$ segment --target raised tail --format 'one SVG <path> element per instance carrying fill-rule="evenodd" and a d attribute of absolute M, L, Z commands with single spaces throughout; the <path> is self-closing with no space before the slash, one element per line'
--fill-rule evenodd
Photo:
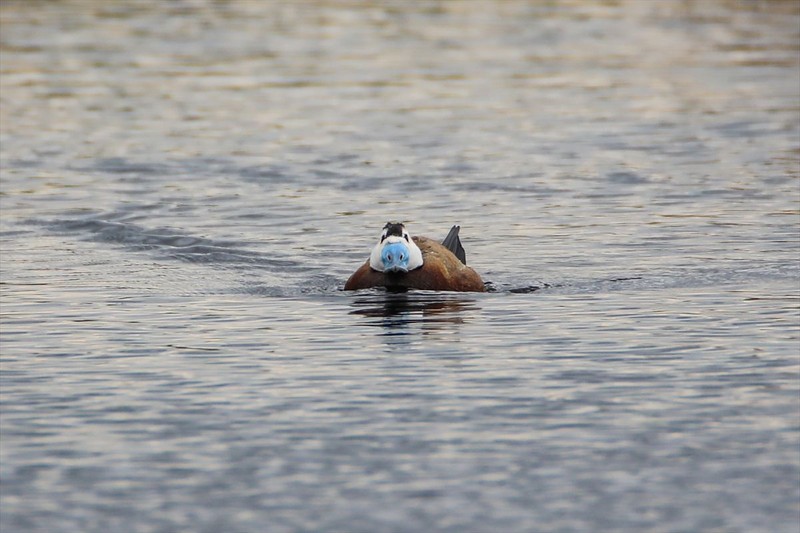
<path fill-rule="evenodd" d="M 454 225 L 450 230 L 448 234 L 442 242 L 443 246 L 450 250 L 462 263 L 466 265 L 466 255 L 460 240 L 459 237 L 460 226 Z"/>

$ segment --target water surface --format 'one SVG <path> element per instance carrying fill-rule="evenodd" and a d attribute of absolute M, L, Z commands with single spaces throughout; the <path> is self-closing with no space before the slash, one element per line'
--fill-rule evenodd
<path fill-rule="evenodd" d="M 800 523 L 800 60 L 800 14 L 794 2 L 469 2 L 187 2 L 126 5 L 97 2 L 3 2 L 0 42 L 0 216 L 2 341 L 0 470 L 2 531 L 477 531 L 796 531 Z M 413 233 L 442 238 L 458 222 L 470 265 L 483 274 L 493 291 L 485 294 L 342 292 L 345 278 L 365 259 L 384 222 L 404 219 Z"/>

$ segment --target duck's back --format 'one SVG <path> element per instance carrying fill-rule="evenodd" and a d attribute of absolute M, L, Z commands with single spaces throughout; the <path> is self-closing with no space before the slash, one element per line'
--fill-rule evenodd
<path fill-rule="evenodd" d="M 444 291 L 473 292 L 485 292 L 485 286 L 480 276 L 474 270 L 463 263 L 449 250 L 437 241 L 424 237 L 411 237 L 423 253 L 423 266 L 407 273 L 396 274 L 379 272 L 372 270 L 367 262 L 358 269 L 348 280 L 345 285 L 344 290 L 353 290 L 376 287 L 385 287 L 389 289 L 414 289 Z"/>

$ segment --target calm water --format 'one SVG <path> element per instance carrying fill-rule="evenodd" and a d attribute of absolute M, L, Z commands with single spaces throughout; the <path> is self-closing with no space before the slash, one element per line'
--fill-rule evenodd
<path fill-rule="evenodd" d="M 625 2 L 243 2 L 2 2 L 0 123 L 2 284 L 0 526 L 3 532 L 420 532 L 645 531 L 796 532 L 800 520 L 800 7 L 793 1 Z M 404 219 L 412 232 L 440 238 L 458 222 L 469 261 L 496 291 L 481 295 L 343 293 L 343 281 L 366 257 L 384 221 Z"/>

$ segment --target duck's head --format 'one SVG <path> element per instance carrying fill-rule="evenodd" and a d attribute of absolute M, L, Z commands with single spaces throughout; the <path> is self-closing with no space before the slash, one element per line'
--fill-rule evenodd
<path fill-rule="evenodd" d="M 379 272 L 394 273 L 404 273 L 423 266 L 422 252 L 412 239 L 402 223 L 389 222 L 383 228 L 380 240 L 372 250 L 369 263 L 372 269 Z"/>

